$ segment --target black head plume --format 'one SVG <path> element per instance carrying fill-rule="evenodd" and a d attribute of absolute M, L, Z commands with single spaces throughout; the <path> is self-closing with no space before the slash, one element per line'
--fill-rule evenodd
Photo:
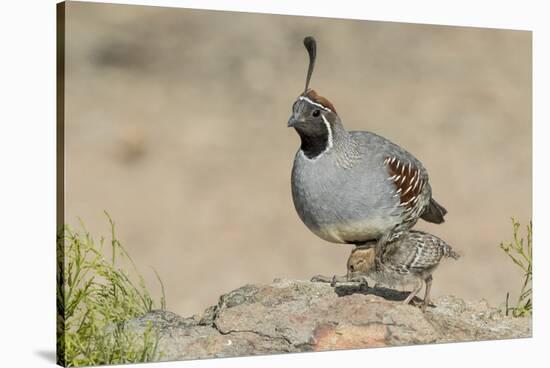
<path fill-rule="evenodd" d="M 305 47 L 308 52 L 309 56 L 309 64 L 306 81 L 305 87 L 304 94 L 308 91 L 309 84 L 314 67 L 316 58 L 316 42 L 314 38 L 310 36 L 308 36 L 304 38 L 303 42 Z"/>

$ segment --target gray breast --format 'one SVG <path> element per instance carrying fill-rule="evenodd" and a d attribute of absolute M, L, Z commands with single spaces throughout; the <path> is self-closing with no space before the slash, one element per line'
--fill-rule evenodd
<path fill-rule="evenodd" d="M 399 223 L 402 209 L 399 205 L 399 198 L 394 196 L 395 189 L 388 179 L 388 171 L 383 163 L 384 157 L 383 151 L 370 149 L 369 145 L 359 145 L 360 152 L 355 155 L 346 152 L 335 150 L 327 152 L 315 159 L 307 159 L 300 150 L 296 155 L 292 175 L 292 193 L 295 207 L 301 219 L 310 230 L 320 237 L 328 241 L 338 243 L 359 243 L 378 238 Z"/>

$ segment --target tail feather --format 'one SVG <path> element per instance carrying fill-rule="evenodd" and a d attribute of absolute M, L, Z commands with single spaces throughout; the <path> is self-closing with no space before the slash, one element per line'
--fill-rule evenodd
<path fill-rule="evenodd" d="M 458 259 L 460 258 L 460 254 L 459 254 L 453 250 L 452 249 L 449 253 L 449 257 L 453 258 L 454 259 Z"/>
<path fill-rule="evenodd" d="M 456 260 L 458 260 L 461 256 L 460 254 L 451 249 L 449 249 L 448 253 L 446 255 L 447 257 L 452 258 Z"/>
<path fill-rule="evenodd" d="M 440 224 L 444 222 L 444 217 L 448 211 L 438 203 L 432 198 L 431 198 L 429 203 L 421 217 L 423 220 L 433 223 Z"/>
<path fill-rule="evenodd" d="M 442 241 L 441 240 L 440 245 L 442 248 L 443 252 L 443 256 L 457 260 L 461 257 L 461 254 L 460 254 L 452 249 L 451 246 L 446 243 Z"/>

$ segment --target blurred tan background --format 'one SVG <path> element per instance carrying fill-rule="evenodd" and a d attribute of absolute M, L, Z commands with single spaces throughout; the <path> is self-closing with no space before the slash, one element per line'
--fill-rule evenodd
<path fill-rule="evenodd" d="M 444 262 L 435 275 L 433 295 L 452 294 L 471 299 L 485 298 L 496 305 L 504 302 L 506 292 L 519 290 L 521 275 L 498 247 L 500 241 L 512 239 L 511 215 L 526 223 L 531 219 L 531 32 L 344 20 L 70 2 L 67 7 L 66 136 L 66 222 L 75 226 L 80 216 L 94 235 L 110 234 L 103 210 L 107 210 L 117 223 L 119 237 L 157 296 L 160 289 L 149 266 L 157 269 L 166 286 L 168 309 L 187 316 L 215 303 L 220 294 L 247 283 L 269 282 L 276 277 L 307 279 L 316 274 L 343 274 L 351 246 L 326 243 L 308 231 L 296 215 L 290 195 L 290 170 L 300 139 L 286 124 L 294 99 L 303 90 L 308 58 L 301 41 L 306 34 L 316 36 L 318 43 L 318 59 L 311 86 L 334 103 L 348 130 L 371 130 L 401 145 L 421 160 L 428 169 L 435 198 L 449 210 L 444 225 L 432 225 L 422 221 L 416 227 L 439 235 L 464 255 L 459 262 Z"/>

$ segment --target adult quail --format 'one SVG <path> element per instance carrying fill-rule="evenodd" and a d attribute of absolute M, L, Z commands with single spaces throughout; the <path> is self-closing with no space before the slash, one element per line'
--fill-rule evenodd
<path fill-rule="evenodd" d="M 311 231 L 323 239 L 335 243 L 346 243 L 360 245 L 377 240 L 386 233 L 410 229 L 415 225 L 419 217 L 433 223 L 442 223 L 447 211 L 432 198 L 427 172 L 419 160 L 402 148 L 377 134 L 365 131 L 348 131 L 343 127 L 341 119 L 332 103 L 308 88 L 316 57 L 316 41 L 311 37 L 305 37 L 304 43 L 309 55 L 309 65 L 304 92 L 294 102 L 288 125 L 296 130 L 301 140 L 301 145 L 295 156 L 291 179 L 293 202 L 300 218 Z"/>
<path fill-rule="evenodd" d="M 413 284 L 415 288 L 404 301 L 405 305 L 409 303 L 422 288 L 424 283 L 426 287 L 422 309 L 424 310 L 429 303 L 430 291 L 433 278 L 432 274 L 444 256 L 456 259 L 460 257 L 449 245 L 439 238 L 426 232 L 412 230 L 392 234 L 392 239 L 385 241 L 383 237 L 374 248 L 357 248 L 352 251 L 347 264 L 347 280 L 360 279 L 364 276 L 370 277 L 376 281 L 392 287 L 398 284 L 404 285 Z"/>

